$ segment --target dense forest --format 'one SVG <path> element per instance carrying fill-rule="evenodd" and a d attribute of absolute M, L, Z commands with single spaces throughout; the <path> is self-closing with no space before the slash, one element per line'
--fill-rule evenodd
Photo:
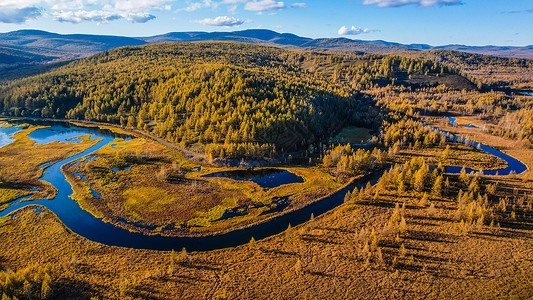
<path fill-rule="evenodd" d="M 170 43 L 136 47 L 125 47 L 103 52 L 89 58 L 76 61 L 43 74 L 10 83 L 0 88 L 0 110 L 8 115 L 91 120 L 113 123 L 149 132 L 186 147 L 204 150 L 212 157 L 268 157 L 280 152 L 293 151 L 323 140 L 347 124 L 375 127 L 381 123 L 381 113 L 372 100 L 359 90 L 395 84 L 409 85 L 412 75 L 437 78 L 458 72 L 454 69 L 434 61 L 382 55 L 342 56 L 290 51 L 269 47 L 236 43 L 201 43 Z"/>

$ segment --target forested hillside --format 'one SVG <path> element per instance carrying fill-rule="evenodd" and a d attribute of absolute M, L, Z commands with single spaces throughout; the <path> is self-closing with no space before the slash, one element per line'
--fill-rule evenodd
<path fill-rule="evenodd" d="M 277 151 L 292 151 L 322 140 L 349 123 L 371 126 L 380 120 L 378 109 L 373 108 L 373 102 L 357 91 L 363 88 L 399 83 L 405 85 L 426 83 L 430 85 L 440 85 L 438 78 L 444 78 L 455 71 L 434 61 L 376 55 L 346 57 L 289 51 L 271 47 L 236 43 L 207 42 L 203 43 L 172 43 L 114 49 L 77 61 L 44 74 L 17 81 L 0 88 L 0 110 L 9 115 L 93 120 L 114 123 L 147 131 L 187 147 L 195 144 L 208 149 L 213 157 L 258 157 L 271 156 Z"/>
<path fill-rule="evenodd" d="M 488 90 L 493 89 L 497 90 L 504 89 L 524 89 L 528 90 L 533 88 L 533 60 L 529 59 L 515 58 L 506 58 L 494 56 L 468 53 L 448 50 L 433 50 L 429 51 L 405 52 L 399 55 L 414 58 L 430 59 L 453 67 L 461 70 L 463 74 L 476 83 L 479 87 L 483 87 Z"/>

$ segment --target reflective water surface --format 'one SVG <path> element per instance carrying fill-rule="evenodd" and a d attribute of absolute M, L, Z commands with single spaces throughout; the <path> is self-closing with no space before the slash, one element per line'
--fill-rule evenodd
<path fill-rule="evenodd" d="M 296 183 L 300 183 L 304 182 L 303 178 L 297 175 L 286 170 L 271 168 L 261 169 L 256 170 L 252 169 L 244 170 L 237 170 L 222 172 L 218 172 L 210 174 L 205 175 L 202 177 L 224 177 L 233 179 L 238 180 L 251 181 L 266 189 L 277 187 L 285 184 Z"/>

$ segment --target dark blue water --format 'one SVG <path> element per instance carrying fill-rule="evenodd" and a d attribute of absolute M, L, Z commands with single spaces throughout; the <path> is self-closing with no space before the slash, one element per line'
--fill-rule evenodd
<path fill-rule="evenodd" d="M 27 195 L 29 196 L 24 196 L 17 199 L 12 202 L 11 201 L 11 206 L 15 205 L 15 204 L 24 202 L 25 200 L 29 199 L 34 196 L 32 195 Z M 2 213 L 4 212 L 0 212 L 0 214 L 0 216 L 4 216 L 2 215 L 1 214 Z"/>
<path fill-rule="evenodd" d="M 526 95 L 533 96 L 533 92 L 522 92 L 523 95 Z"/>
<path fill-rule="evenodd" d="M 3 127 L 1 126 L 7 124 L 7 123 L 0 121 L 0 148 L 9 144 L 13 142 L 15 140 L 12 138 L 14 134 L 24 129 L 24 127 L 17 126 L 7 127 Z"/>
<path fill-rule="evenodd" d="M 22 207 L 35 204 L 44 206 L 56 214 L 63 223 L 74 232 L 93 241 L 113 246 L 160 250 L 179 250 L 184 247 L 190 251 L 204 251 L 238 246 L 249 242 L 252 237 L 257 240 L 262 239 L 283 232 L 289 225 L 296 226 L 309 220 L 311 215 L 318 216 L 342 204 L 346 193 L 353 190 L 354 186 L 347 187 L 328 197 L 313 203 L 301 209 L 281 215 L 262 223 L 256 224 L 247 228 L 213 236 L 201 237 L 170 237 L 158 235 L 144 235 L 140 233 L 135 233 L 106 223 L 81 209 L 78 204 L 69 197 L 72 193 L 72 189 L 61 170 L 61 166 L 90 154 L 113 141 L 115 136 L 110 133 L 95 130 L 88 132 L 93 134 L 93 139 L 103 138 L 96 145 L 79 154 L 56 163 L 46 168 L 42 180 L 49 182 L 57 188 L 59 192 L 53 200 L 40 200 L 21 202 L 17 202 L 6 210 L 0 212 L 0 216 L 4 216 Z M 517 160 L 497 150 L 483 145 L 479 145 L 480 149 L 508 161 L 509 165 L 506 169 L 497 171 L 499 175 L 507 174 L 513 170 L 517 173 L 523 172 L 527 168 Z M 365 185 L 367 181 L 374 183 L 383 172 L 377 172 L 372 180 L 366 179 L 358 185 L 359 188 Z M 449 172 L 456 173 L 461 171 L 450 167 Z M 81 134 L 87 134 L 84 127 Z M 492 172 L 496 173 L 496 171 L 486 171 L 485 174 Z M 46 139 L 53 140 L 51 135 Z M 444 133 L 451 137 L 452 135 Z M 63 134 L 60 138 L 64 138 Z"/>
<path fill-rule="evenodd" d="M 127 170 L 131 168 L 132 167 L 123 167 L 119 168 L 111 168 L 111 170 L 115 172 L 120 171 Z"/>
<path fill-rule="evenodd" d="M 460 125 L 456 122 L 456 118 L 448 117 L 447 118 L 450 124 L 457 126 Z"/>
<path fill-rule="evenodd" d="M 455 126 L 461 126 L 456 122 L 456 118 L 448 117 L 446 117 L 451 124 Z M 466 128 L 473 128 L 478 129 L 479 127 L 469 124 L 465 125 Z"/>
<path fill-rule="evenodd" d="M 236 180 L 251 181 L 257 184 L 263 188 L 268 189 L 280 186 L 285 184 L 296 183 L 302 183 L 304 182 L 303 178 L 297 175 L 286 170 L 269 168 L 267 169 L 261 169 L 235 170 L 223 172 L 219 172 L 208 174 L 201 177 L 224 177 L 234 179 Z"/>

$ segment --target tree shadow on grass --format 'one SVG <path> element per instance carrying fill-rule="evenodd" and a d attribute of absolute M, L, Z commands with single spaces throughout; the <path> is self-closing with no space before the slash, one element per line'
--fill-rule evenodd
<path fill-rule="evenodd" d="M 472 233 L 481 236 L 489 236 L 502 237 L 516 239 L 533 239 L 533 232 L 522 232 L 511 229 L 504 228 L 500 228 L 497 232 L 485 233 L 480 232 Z"/>
<path fill-rule="evenodd" d="M 437 224 L 422 221 L 422 218 L 417 218 L 421 220 L 414 219 L 409 221 L 410 226 L 412 224 L 423 226 L 435 227 L 439 227 L 439 225 Z M 428 219 L 427 217 L 426 219 Z"/>
<path fill-rule="evenodd" d="M 416 230 L 409 230 L 408 235 L 403 238 L 408 240 L 427 241 L 432 242 L 447 243 L 453 243 L 454 237 L 454 235 L 442 233 L 429 232 Z"/>
<path fill-rule="evenodd" d="M 441 265 L 436 266 L 422 265 L 414 263 L 413 264 L 406 262 L 399 262 L 395 269 L 405 271 L 409 271 L 419 273 L 423 273 L 430 274 L 436 277 L 441 278 L 447 278 L 457 280 L 462 278 L 453 275 L 458 273 Z M 411 282 L 419 282 L 416 276 L 412 278 L 404 278 L 403 280 Z"/>
<path fill-rule="evenodd" d="M 504 221 L 500 221 L 500 227 L 503 228 L 511 230 L 524 230 L 531 231 L 532 234 L 533 232 L 533 223 L 527 222 L 518 222 Z M 527 236 L 531 237 L 531 234 L 522 233 L 525 238 Z M 518 234 L 520 234 L 517 232 L 512 232 Z M 510 232 L 512 231 L 507 231 Z"/>
<path fill-rule="evenodd" d="M 330 231 L 342 233 L 347 233 L 352 234 L 357 232 L 353 230 L 350 230 L 342 228 L 323 227 L 317 227 L 317 229 Z"/>
<path fill-rule="evenodd" d="M 61 278 L 54 282 L 53 289 L 53 299 L 89 299 L 96 294 L 98 290 L 105 289 L 104 285 L 97 284 L 84 281 L 79 281 L 71 279 Z"/>
<path fill-rule="evenodd" d="M 102 269 L 98 268 L 98 269 L 89 264 L 83 263 L 77 263 L 75 267 L 74 266 L 75 273 L 80 274 L 97 274 L 101 276 L 108 277 L 112 277 L 116 276 L 117 273 L 111 269 L 107 270 Z"/>
<path fill-rule="evenodd" d="M 416 215 L 411 217 L 414 220 L 425 220 L 438 221 L 446 223 L 452 223 L 454 222 L 452 219 L 443 217 L 439 217 L 423 215 Z"/>
<path fill-rule="evenodd" d="M 6 269 L 6 264 L 7 260 L 1 255 L 0 256 L 0 271 L 5 271 Z"/>
<path fill-rule="evenodd" d="M 132 296 L 136 299 L 183 299 L 185 294 L 187 293 L 187 289 L 190 289 L 200 282 L 210 282 L 210 280 L 188 275 L 180 274 L 175 274 L 171 275 L 167 275 L 155 278 L 149 278 L 143 281 L 138 285 L 130 289 L 127 294 Z"/>
<path fill-rule="evenodd" d="M 294 251 L 287 251 L 276 249 L 268 249 L 261 247 L 260 250 L 261 251 L 264 253 L 268 253 L 282 255 L 294 256 L 298 256 L 298 254 Z"/>
<path fill-rule="evenodd" d="M 367 206 L 371 206 L 385 208 L 394 208 L 394 207 L 393 203 L 384 201 L 373 201 L 366 203 Z"/>
<path fill-rule="evenodd" d="M 199 277 L 186 275 L 176 274 L 171 275 L 173 276 L 167 276 L 155 279 L 153 280 L 158 280 L 162 282 L 165 282 L 171 279 L 174 281 L 186 284 L 194 283 L 199 282 L 208 282 L 210 281 Z"/>
<path fill-rule="evenodd" d="M 315 242 L 325 244 L 339 244 L 339 242 L 333 241 L 326 238 L 323 238 L 312 235 L 310 235 L 304 234 L 306 235 L 302 235 L 301 239 L 304 241 L 311 242 Z"/>
<path fill-rule="evenodd" d="M 428 255 L 417 253 L 416 254 L 412 254 L 413 258 L 419 261 L 426 263 L 445 263 L 449 261 L 448 259 L 441 257 L 439 257 Z M 462 261 L 456 260 L 454 261 L 456 262 L 460 262 Z"/>
<path fill-rule="evenodd" d="M 329 274 L 325 272 L 321 271 L 303 270 L 303 273 L 315 276 L 325 277 L 334 278 L 349 278 L 345 276 L 340 276 L 332 274 Z"/>

